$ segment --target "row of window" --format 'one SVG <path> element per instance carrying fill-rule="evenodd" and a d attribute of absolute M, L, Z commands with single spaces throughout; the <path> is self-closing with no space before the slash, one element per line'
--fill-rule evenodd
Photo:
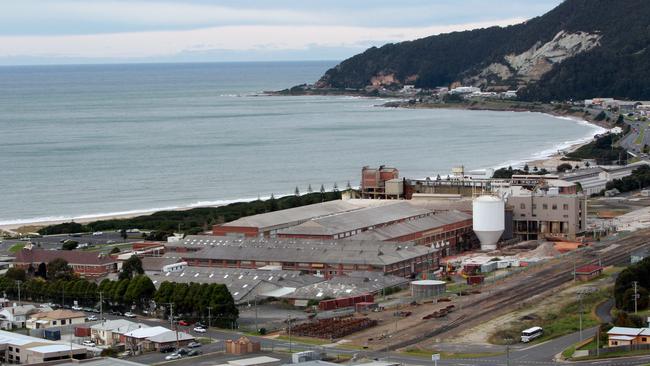
<path fill-rule="evenodd" d="M 568 211 L 569 209 L 569 204 L 563 204 L 563 210 Z M 558 209 L 558 205 L 556 204 L 552 204 L 551 206 L 552 210 L 556 210 Z M 542 209 L 544 210 L 548 210 L 548 204 L 542 204 Z M 520 206 L 521 209 L 526 209 L 526 205 L 525 203 L 521 203 Z M 532 203 L 532 210 L 537 209 L 537 204 Z"/>

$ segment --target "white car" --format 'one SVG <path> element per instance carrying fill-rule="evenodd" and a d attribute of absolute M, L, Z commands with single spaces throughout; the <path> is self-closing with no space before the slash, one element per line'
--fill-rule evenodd
<path fill-rule="evenodd" d="M 71 309 L 77 311 L 81 311 L 83 308 L 79 306 L 75 305 L 74 307 L 73 305 Z"/>
<path fill-rule="evenodd" d="M 102 236 L 104 233 L 100 231 L 96 232 L 93 232 L 92 235 L 95 236 Z"/>
<path fill-rule="evenodd" d="M 133 313 L 131 312 L 128 312 L 124 313 L 124 316 L 128 318 L 134 318 L 137 316 Z"/>
<path fill-rule="evenodd" d="M 180 359 L 182 356 L 180 354 L 176 353 L 173 353 L 165 357 L 165 360 L 173 360 Z"/>
<path fill-rule="evenodd" d="M 98 317 L 94 315 L 91 315 L 87 317 L 87 320 L 90 321 L 97 321 L 98 319 Z"/>
<path fill-rule="evenodd" d="M 96 345 L 93 341 L 87 340 L 83 342 L 82 345 L 85 346 L 91 347 L 95 347 Z"/>
<path fill-rule="evenodd" d="M 206 329 L 202 327 L 196 327 L 192 330 L 194 330 L 194 332 L 199 333 L 206 333 Z"/>

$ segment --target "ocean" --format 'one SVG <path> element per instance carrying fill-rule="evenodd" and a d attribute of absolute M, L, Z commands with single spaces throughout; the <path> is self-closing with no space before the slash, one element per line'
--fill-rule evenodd
<path fill-rule="evenodd" d="M 593 125 L 540 114 L 451 110 L 410 110 L 376 107 L 387 100 L 336 96 L 290 97 L 260 96 L 260 92 L 317 80 L 334 62 L 277 62 L 267 63 L 156 64 L 0 67 L 0 224 L 8 224 L 78 218 L 227 203 L 233 201 L 292 194 L 297 186 L 303 194 L 311 184 L 312 189 L 359 185 L 361 166 L 383 164 L 397 167 L 403 176 L 420 178 L 448 173 L 453 166 L 464 165 L 468 170 L 520 164 L 523 160 L 543 157 L 600 132 Z"/>

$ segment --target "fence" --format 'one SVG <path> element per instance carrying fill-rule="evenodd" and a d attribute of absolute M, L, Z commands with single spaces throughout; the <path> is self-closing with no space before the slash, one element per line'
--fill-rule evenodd
<path fill-rule="evenodd" d="M 635 344 L 637 345 L 618 346 L 603 348 L 596 350 L 589 350 L 589 356 L 601 355 L 619 352 L 628 352 L 646 350 L 650 350 L 650 344 Z"/>

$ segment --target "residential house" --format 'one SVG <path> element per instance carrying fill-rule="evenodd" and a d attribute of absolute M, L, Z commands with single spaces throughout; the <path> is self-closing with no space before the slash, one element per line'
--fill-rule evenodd
<path fill-rule="evenodd" d="M 161 326 L 154 326 L 156 327 L 142 328 L 125 333 L 119 339 L 125 344 L 126 349 L 136 352 L 140 352 L 155 351 L 168 346 L 184 346 L 195 339 L 194 337 L 187 333 L 175 331 L 169 329 Z"/>
<path fill-rule="evenodd" d="M 120 339 L 122 335 L 141 328 L 148 328 L 149 326 L 145 324 L 132 322 L 125 319 L 118 319 L 114 320 L 107 320 L 98 324 L 96 324 L 90 327 L 91 333 L 91 338 L 96 344 L 101 345 L 112 346 L 122 341 Z"/>
<path fill-rule="evenodd" d="M 640 328 L 618 327 L 614 327 L 607 332 L 608 336 L 608 347 L 627 346 L 645 344 L 650 344 L 650 328 Z"/>
<path fill-rule="evenodd" d="M 86 315 L 82 312 L 61 309 L 58 310 L 33 314 L 26 322 L 26 327 L 29 329 L 40 329 L 85 323 Z"/>
<path fill-rule="evenodd" d="M 38 312 L 47 310 L 51 311 L 51 308 L 43 309 L 45 308 L 38 308 L 33 305 L 22 305 L 20 306 L 15 306 L 5 307 L 0 310 L 0 328 L 6 330 L 11 330 L 17 328 L 25 328 L 27 319 L 30 315 Z"/>

